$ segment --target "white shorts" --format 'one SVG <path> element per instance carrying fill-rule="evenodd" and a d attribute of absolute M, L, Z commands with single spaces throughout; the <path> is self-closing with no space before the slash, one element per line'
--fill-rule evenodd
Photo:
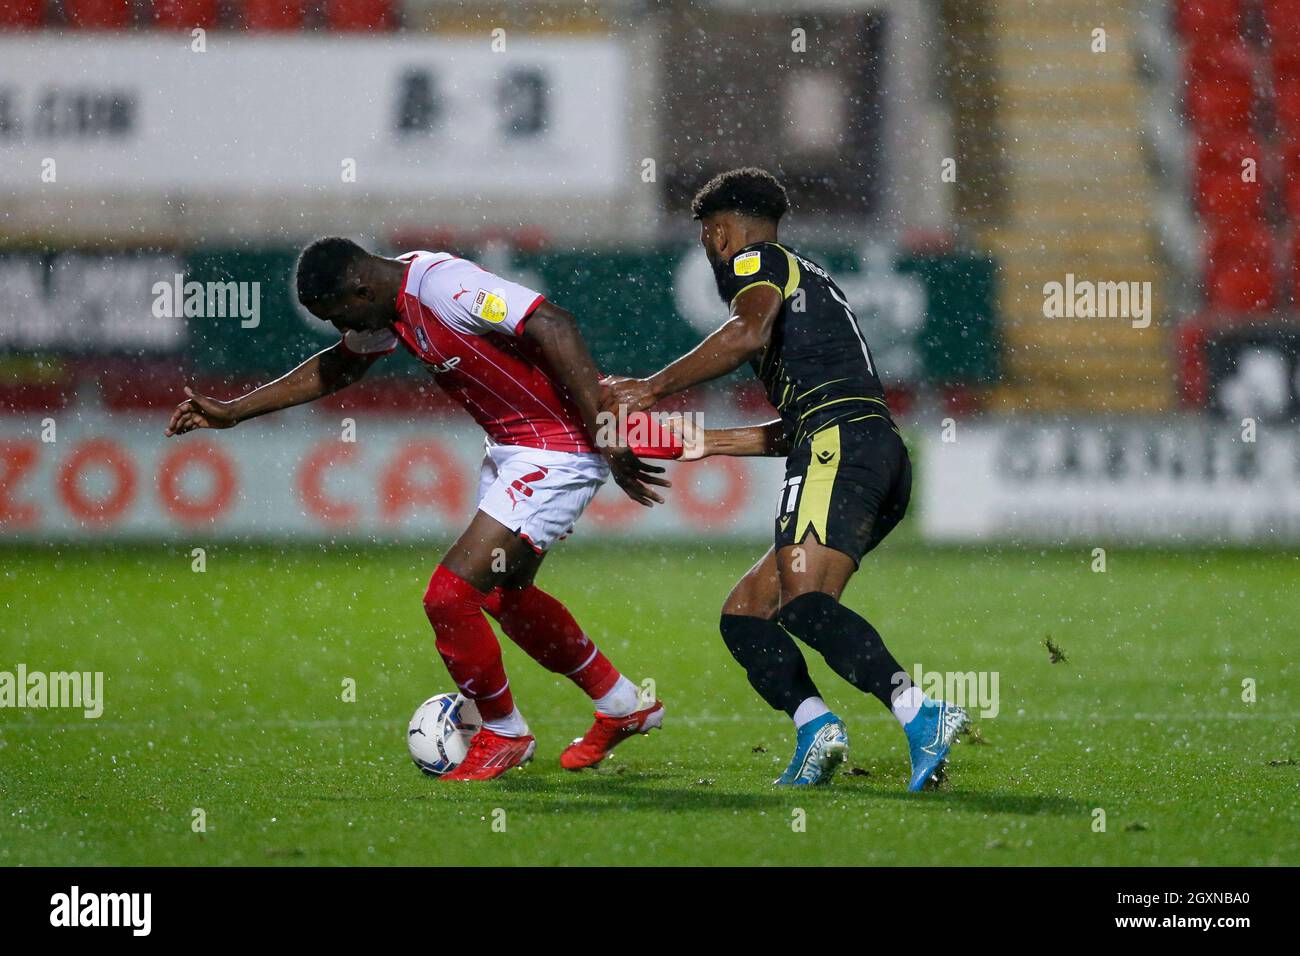
<path fill-rule="evenodd" d="M 575 523 L 609 475 L 608 465 L 600 454 L 548 451 L 528 447 L 488 443 L 481 469 L 477 508 L 518 534 L 539 553 L 545 552 L 557 541 L 571 533 Z"/>

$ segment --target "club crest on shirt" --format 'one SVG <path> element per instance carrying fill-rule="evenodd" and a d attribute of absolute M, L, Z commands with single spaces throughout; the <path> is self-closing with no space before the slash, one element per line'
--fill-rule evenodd
<path fill-rule="evenodd" d="M 418 347 L 423 351 L 428 351 L 430 348 L 430 344 L 424 329 L 417 325 L 414 328 L 414 334 Z"/>
<path fill-rule="evenodd" d="M 475 316 L 492 323 L 500 323 L 504 321 L 507 315 L 508 307 L 503 298 L 484 289 L 479 289 L 475 297 L 470 311 Z"/>
<path fill-rule="evenodd" d="M 761 259 L 761 253 L 756 250 L 746 253 L 740 254 L 733 259 L 733 269 L 736 276 L 748 276 L 754 274 L 759 270 Z"/>

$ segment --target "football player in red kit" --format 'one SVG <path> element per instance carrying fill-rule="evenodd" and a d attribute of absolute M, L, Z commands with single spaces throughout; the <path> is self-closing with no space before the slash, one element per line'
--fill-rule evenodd
<path fill-rule="evenodd" d="M 642 506 L 663 501 L 653 486 L 668 486 L 660 467 L 643 463 L 626 447 L 597 447 L 598 373 L 573 317 L 537 293 L 447 253 L 413 252 L 394 259 L 373 255 L 345 238 L 324 238 L 309 245 L 298 260 L 297 297 L 312 314 L 338 328 L 341 339 L 280 378 L 227 402 L 186 391 L 165 432 L 170 436 L 201 428 L 227 428 L 253 417 L 319 399 L 359 380 L 376 360 L 402 346 L 424 364 L 444 390 L 482 426 L 487 436 L 476 515 L 433 573 L 423 601 L 439 651 L 456 685 L 476 703 L 483 722 L 464 761 L 442 780 L 489 780 L 531 759 L 537 745 L 510 692 L 498 642 L 483 612 L 494 617 L 506 635 L 545 668 L 569 678 L 594 700 L 594 725 L 561 754 L 561 764 L 572 771 L 596 765 L 623 739 L 661 726 L 664 708 L 658 700 L 644 708 L 636 686 L 601 653 L 561 603 L 532 582 L 550 546 L 567 533 L 609 475 Z"/>

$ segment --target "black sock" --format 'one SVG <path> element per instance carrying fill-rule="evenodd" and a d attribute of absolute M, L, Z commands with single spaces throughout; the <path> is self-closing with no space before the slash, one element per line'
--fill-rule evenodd
<path fill-rule="evenodd" d="M 873 694 L 891 710 L 892 696 L 900 687 L 911 686 L 906 673 L 886 647 L 880 635 L 869 622 L 825 593 L 809 592 L 795 598 L 786 604 L 777 616 L 778 622 L 790 632 L 820 653 L 835 672 L 860 690 Z"/>
<path fill-rule="evenodd" d="M 745 669 L 750 683 L 769 705 L 793 717 L 796 708 L 809 697 L 820 696 L 808 673 L 806 663 L 797 645 L 780 625 L 773 621 L 751 616 L 723 614 L 720 623 L 720 631 L 731 654 Z"/>

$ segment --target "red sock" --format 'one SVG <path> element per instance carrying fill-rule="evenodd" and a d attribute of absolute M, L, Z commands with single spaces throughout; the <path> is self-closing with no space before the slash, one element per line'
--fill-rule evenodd
<path fill-rule="evenodd" d="M 488 597 L 440 564 L 432 576 L 424 598 L 426 613 L 435 631 L 437 648 L 456 684 L 466 696 L 475 700 L 483 721 L 505 718 L 515 709 L 502 661 L 500 646 L 481 608 Z"/>
<path fill-rule="evenodd" d="M 553 597 L 535 586 L 531 585 L 523 589 L 497 588 L 483 606 L 500 624 L 507 636 L 546 669 L 569 678 L 594 700 L 609 692 L 622 675 L 584 633 L 565 606 Z"/>

